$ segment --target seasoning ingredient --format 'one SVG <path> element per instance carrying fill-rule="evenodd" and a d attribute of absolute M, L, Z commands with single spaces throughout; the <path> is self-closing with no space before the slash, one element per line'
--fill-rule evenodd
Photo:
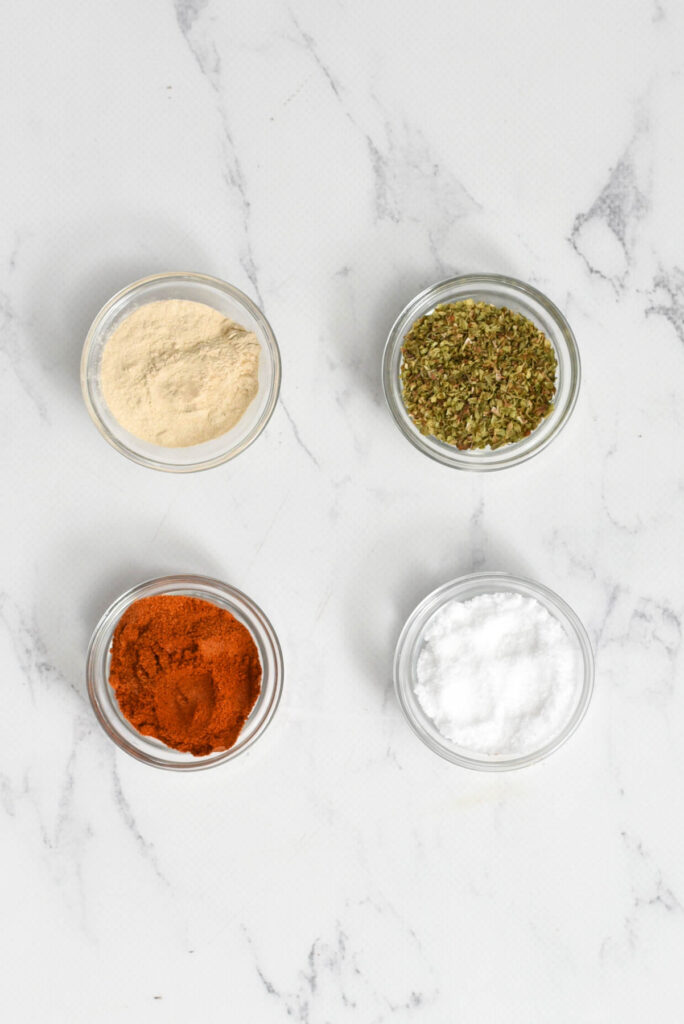
<path fill-rule="evenodd" d="M 121 712 L 140 733 L 155 737 L 171 747 L 197 755 L 228 749 L 234 744 L 260 693 L 262 671 L 256 645 L 250 631 L 229 612 L 205 600 L 178 595 L 161 595 L 137 600 L 121 617 L 113 637 L 109 682 L 115 692 Z"/>
<path fill-rule="evenodd" d="M 444 605 L 428 623 L 418 660 L 415 693 L 422 708 L 444 737 L 469 751 L 486 755 L 520 756 L 537 751 L 557 736 L 569 719 L 576 702 L 579 673 L 579 651 L 558 620 L 536 599 L 509 592 L 484 594 L 465 601 L 453 600 Z"/>
<path fill-rule="evenodd" d="M 186 447 L 211 440 L 227 432 L 238 422 L 257 393 L 260 346 L 254 333 L 228 319 L 216 310 L 202 303 L 183 300 L 165 300 L 145 304 L 124 319 L 107 340 L 102 356 L 101 381 L 104 397 L 113 415 L 124 428 L 142 440 L 168 447 Z"/>
<path fill-rule="evenodd" d="M 552 410 L 556 386 L 557 361 L 553 347 L 541 330 L 525 316 L 507 309 L 469 299 L 439 306 L 415 322 L 403 341 L 401 374 L 403 399 L 407 412 L 420 431 L 463 450 L 500 447 L 520 440 L 530 434 Z"/>

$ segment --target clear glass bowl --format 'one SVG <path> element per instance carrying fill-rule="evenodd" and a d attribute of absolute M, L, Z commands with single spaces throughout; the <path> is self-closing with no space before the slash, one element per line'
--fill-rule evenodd
<path fill-rule="evenodd" d="M 578 727 L 587 709 L 593 692 L 594 672 L 593 652 L 585 628 L 573 610 L 554 592 L 538 583 L 501 572 L 471 574 L 447 583 L 432 592 L 415 608 L 403 628 L 396 649 L 394 661 L 394 684 L 399 703 L 412 729 L 429 748 L 447 760 L 464 767 L 485 771 L 498 771 L 521 768 L 541 760 L 560 747 Z M 442 606 L 453 599 L 464 601 L 483 593 L 510 592 L 537 599 L 555 617 L 570 638 L 576 643 L 580 656 L 578 660 L 577 698 L 573 711 L 561 731 L 541 749 L 520 757 L 492 756 L 475 753 L 459 747 L 441 734 L 432 720 L 425 714 L 414 692 L 419 657 L 427 624 Z"/>
<path fill-rule="evenodd" d="M 281 649 L 273 627 L 259 607 L 240 591 L 220 581 L 200 576 L 178 575 L 154 579 L 137 585 L 118 598 L 107 610 L 94 630 L 87 653 L 86 670 L 88 693 L 97 718 L 107 734 L 119 747 L 138 760 L 155 767 L 178 770 L 195 770 L 209 768 L 233 759 L 246 750 L 261 736 L 273 718 L 282 693 L 283 681 L 283 665 Z M 113 690 L 109 684 L 111 646 L 116 625 L 124 612 L 138 599 L 163 594 L 177 594 L 204 599 L 229 611 L 249 629 L 257 646 L 262 668 L 261 693 L 236 742 L 230 749 L 200 756 L 176 750 L 153 738 L 139 733 L 121 713 Z"/>
<path fill-rule="evenodd" d="M 547 446 L 569 419 L 577 399 L 581 376 L 579 352 L 573 333 L 564 316 L 552 302 L 536 289 L 515 279 L 493 274 L 478 274 L 455 277 L 432 286 L 417 295 L 403 310 L 391 328 L 383 353 L 383 383 L 386 399 L 394 419 L 405 436 L 419 450 L 437 461 L 458 469 L 484 471 L 506 468 L 527 460 Z M 506 307 L 524 315 L 539 327 L 553 345 L 558 363 L 555 408 L 526 439 L 495 449 L 475 449 L 462 451 L 431 436 L 422 435 L 407 412 L 403 402 L 400 374 L 404 338 L 416 320 L 434 310 L 437 305 L 469 299 Z"/>
<path fill-rule="evenodd" d="M 145 467 L 172 472 L 190 472 L 211 468 L 232 459 L 254 442 L 265 427 L 275 408 L 280 387 L 281 365 L 279 349 L 271 327 L 263 314 L 249 298 L 230 284 L 202 274 L 178 272 L 155 275 L 136 282 L 115 294 L 96 315 L 86 338 L 81 359 L 81 385 L 85 402 L 92 419 L 106 440 L 123 455 Z M 257 394 L 238 423 L 229 431 L 215 439 L 189 447 L 166 447 L 147 442 L 126 431 L 112 414 L 103 396 L 101 384 L 101 360 L 106 341 L 114 329 L 137 308 L 148 303 L 170 299 L 181 299 L 204 303 L 255 333 L 261 347 Z"/>

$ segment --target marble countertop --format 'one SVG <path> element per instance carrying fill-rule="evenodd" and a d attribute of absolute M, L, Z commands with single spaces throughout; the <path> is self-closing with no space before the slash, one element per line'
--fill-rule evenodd
<path fill-rule="evenodd" d="M 124 0 L 114 3 L 24 1 L 3 10 L 0 79 L 4 101 L 0 252 L 0 416 L 4 435 L 0 631 L 4 701 L 0 718 L 1 1014 L 7 1022 L 297 1022 L 679 1023 L 684 1017 L 684 699 L 682 687 L 684 270 L 681 118 L 684 105 L 684 8 L 674 0 L 580 0 L 574 3 L 439 2 Z M 194 269 L 229 279 L 263 306 L 284 356 L 281 400 L 262 438 L 235 462 L 203 474 L 177 477 L 141 469 L 107 446 L 88 418 L 79 389 L 79 353 L 90 321 L 110 294 L 138 277 L 168 269 Z M 484 568 L 528 575 L 560 592 L 587 625 L 597 656 L 596 692 L 586 720 L 568 744 L 543 764 L 518 772 L 484 776 L 441 761 L 411 733 L 393 696 L 390 661 L 401 624 L 418 600 L 449 577 Z M 562 308 L 575 330 L 583 361 L 583 386 L 572 421 L 548 449 L 523 466 L 485 476 L 454 472 L 421 456 L 403 439 L 384 405 L 379 372 L 382 345 L 395 315 L 418 290 L 446 276 L 479 270 L 509 274 L 538 286 Z M 149 769 L 114 748 L 90 712 L 83 659 L 92 627 L 113 597 L 144 578 L 171 572 L 201 572 L 233 582 L 261 604 L 281 637 L 286 667 L 285 693 L 274 723 L 248 754 L 215 770 L 185 775 Z"/>

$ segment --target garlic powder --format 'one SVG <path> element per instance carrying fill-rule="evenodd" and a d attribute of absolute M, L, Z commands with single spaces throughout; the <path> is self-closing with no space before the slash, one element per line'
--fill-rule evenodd
<path fill-rule="evenodd" d="M 228 319 L 215 309 L 203 303 L 176 299 L 152 302 L 139 307 L 116 327 L 105 344 L 101 368 L 101 384 L 104 397 L 113 415 L 127 431 L 146 442 L 168 447 L 186 447 L 211 440 L 227 432 L 239 421 L 257 394 L 260 345 L 254 333 Z"/>

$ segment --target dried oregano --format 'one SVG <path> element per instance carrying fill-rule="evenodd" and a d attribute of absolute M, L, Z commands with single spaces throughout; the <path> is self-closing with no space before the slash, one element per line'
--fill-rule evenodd
<path fill-rule="evenodd" d="M 523 315 L 508 309 L 470 299 L 438 306 L 429 314 L 418 319 L 403 340 L 401 373 L 403 399 L 407 412 L 421 432 L 462 449 L 497 448 L 524 438 L 552 411 L 556 384 L 557 361 L 553 347 L 542 331 Z"/>

